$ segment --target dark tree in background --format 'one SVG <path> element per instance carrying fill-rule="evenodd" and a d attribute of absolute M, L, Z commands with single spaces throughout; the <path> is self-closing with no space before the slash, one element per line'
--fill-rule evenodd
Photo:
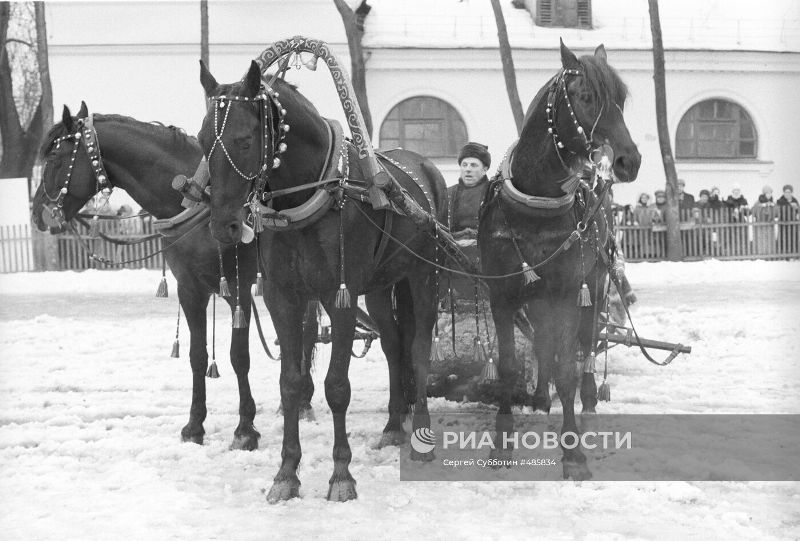
<path fill-rule="evenodd" d="M 499 44 L 499 48 L 507 92 L 518 135 L 521 133 L 524 117 L 523 111 L 518 91 L 516 80 L 515 69 L 506 26 L 504 17 L 500 3 L 500 0 L 491 0 L 491 2 L 496 22 Z"/>
<path fill-rule="evenodd" d="M 2 141 L 2 154 L 0 158 L 0 178 L 17 177 L 30 178 L 41 139 L 53 123 L 52 89 L 49 72 L 44 2 L 34 2 L 20 3 L 0 2 L 0 93 L 0 137 Z"/>
<path fill-rule="evenodd" d="M 665 81 L 665 65 L 660 20 L 657 0 L 648 0 L 653 46 L 655 98 L 656 102 L 656 116 L 658 136 L 663 164 L 666 177 L 666 186 L 667 202 L 665 215 L 667 227 L 667 258 L 671 261 L 680 261 L 682 249 L 679 226 L 679 211 L 677 197 L 677 176 L 671 146 L 667 117 Z"/>
<path fill-rule="evenodd" d="M 372 138 L 373 126 L 367 97 L 366 84 L 366 71 L 362 40 L 364 32 L 364 20 L 371 9 L 366 0 L 362 0 L 356 9 L 352 10 L 345 0 L 333 0 L 339 12 L 343 22 L 347 38 L 351 63 L 351 80 L 356 94 L 369 136 Z"/>

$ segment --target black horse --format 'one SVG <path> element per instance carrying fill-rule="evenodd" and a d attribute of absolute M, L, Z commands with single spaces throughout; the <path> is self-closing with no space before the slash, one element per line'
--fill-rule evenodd
<path fill-rule="evenodd" d="M 267 498 L 273 502 L 298 496 L 299 488 L 297 469 L 301 456 L 298 422 L 303 366 L 301 350 L 302 314 L 308 298 L 318 297 L 332 319 L 332 354 L 325 382 L 326 397 L 333 414 L 334 430 L 333 453 L 334 469 L 328 494 L 330 500 L 344 501 L 358 497 L 349 468 L 351 454 L 345 421 L 351 391 L 348 373 L 356 312 L 347 295 L 365 294 L 368 311 L 378 326 L 390 373 L 389 420 L 385 427 L 381 444 L 395 444 L 404 441 L 402 423 L 413 402 L 413 429 L 431 426 L 426 399 L 426 382 L 437 297 L 434 267 L 415 258 L 394 241 L 382 243 L 385 229 L 410 250 L 430 260 L 436 256 L 435 239 L 419 229 L 408 218 L 364 205 L 365 175 L 353 144 L 332 145 L 336 131 L 295 88 L 277 79 L 274 89 L 262 86 L 260 68 L 254 61 L 242 82 L 220 85 L 201 63 L 201 83 L 211 102 L 198 137 L 208 159 L 211 176 L 212 235 L 221 243 L 238 243 L 242 237 L 243 221 L 251 219 L 257 231 L 265 210 L 260 202 L 268 200 L 274 222 L 259 235 L 260 257 L 265 273 L 265 299 L 277 330 L 281 349 L 281 371 L 280 382 L 284 419 L 282 463 Z M 441 221 L 446 214 L 446 192 L 443 177 L 429 161 L 409 151 L 390 151 L 386 168 L 421 205 Z M 320 200 L 323 205 L 292 227 L 286 227 L 292 215 L 316 206 Z M 328 179 L 324 173 L 330 159 L 339 164 Z M 431 460 L 433 455 L 412 453 L 412 458 Z M 408 393 L 403 391 L 413 376 L 414 386 Z"/>
<path fill-rule="evenodd" d="M 120 115 L 92 115 L 92 123 L 84 102 L 76 118 L 65 105 L 61 122 L 50 130 L 43 143 L 41 155 L 45 162 L 41 183 L 35 195 L 32 211 L 34 223 L 44 232 L 49 228 L 44 218 L 60 231 L 103 186 L 123 189 L 155 218 L 171 218 L 185 210 L 181 205 L 182 196 L 170 185 L 174 176 L 194 173 L 203 155 L 197 140 L 172 127 L 142 122 Z M 219 292 L 221 278 L 218 244 L 211 236 L 207 223 L 197 223 L 184 235 L 164 238 L 164 255 L 178 283 L 178 297 L 190 331 L 190 361 L 193 377 L 192 401 L 188 423 L 181 430 L 182 440 L 202 444 L 205 432 L 202 426 L 207 414 L 205 376 L 208 365 L 206 312 L 210 294 Z M 250 364 L 248 328 L 232 328 L 230 356 L 239 386 L 239 422 L 230 448 L 256 450 L 260 435 L 253 426 L 255 407 L 248 378 Z M 241 287 L 241 305 L 246 322 L 251 317 L 250 289 L 256 278 L 255 244 L 239 246 L 237 275 L 234 247 L 225 247 L 222 253 L 224 272 L 233 293 Z M 226 299 L 234 311 L 237 299 L 233 296 Z"/>
<path fill-rule="evenodd" d="M 592 56 L 577 57 L 561 42 L 562 69 L 536 95 L 527 111 L 521 136 L 500 167 L 504 174 L 496 178 L 484 201 L 479 227 L 479 242 L 485 275 L 514 276 L 488 280 L 492 312 L 498 335 L 500 388 L 503 396 L 497 418 L 497 436 L 514 431 L 509 398 L 523 375 L 514 350 L 514 314 L 524 303 L 535 330 L 535 350 L 541 376 L 534 400 L 538 408 L 549 409 L 548 383 L 554 378 L 564 415 L 562 432 L 577 432 L 574 414 L 575 393 L 581 373 L 588 372 L 580 391 L 584 411 L 594 411 L 597 396 L 592 371 L 596 341 L 595 328 L 605 300 L 605 288 L 610 251 L 607 216 L 608 194 L 601 183 L 591 187 L 581 175 L 589 160 L 596 162 L 604 155 L 617 180 L 628 183 L 636 178 L 641 158 L 623 120 L 623 108 L 628 89 L 608 63 L 602 44 Z M 591 476 L 580 448 L 564 449 L 563 461 L 564 474 L 580 480 Z M 511 452 L 504 448 L 499 455 Z"/>

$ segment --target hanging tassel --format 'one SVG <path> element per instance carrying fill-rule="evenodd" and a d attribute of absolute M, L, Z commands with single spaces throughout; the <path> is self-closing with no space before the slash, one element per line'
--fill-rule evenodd
<path fill-rule="evenodd" d="M 223 276 L 220 281 L 219 290 L 219 297 L 231 297 L 231 294 L 226 278 Z"/>
<path fill-rule="evenodd" d="M 234 311 L 233 318 L 233 328 L 239 329 L 247 328 L 247 322 L 244 315 L 243 311 L 238 303 Z"/>
<path fill-rule="evenodd" d="M 179 303 L 178 314 L 176 324 L 176 328 L 175 339 L 173 343 L 171 354 L 171 358 L 179 358 L 179 338 L 180 320 L 181 308 Z"/>
<path fill-rule="evenodd" d="M 537 275 L 532 267 L 523 261 L 522 266 L 523 275 L 524 279 L 524 284 L 527 285 L 531 284 L 539 280 L 540 276 Z"/>
<path fill-rule="evenodd" d="M 350 308 L 351 302 L 350 293 L 343 281 L 340 285 L 336 295 L 335 304 L 336 309 L 346 309 Z"/>
<path fill-rule="evenodd" d="M 479 337 L 474 338 L 473 362 L 477 364 L 487 363 L 487 356 L 485 350 L 481 341 Z"/>
<path fill-rule="evenodd" d="M 339 205 L 340 214 L 339 227 L 339 241 L 340 263 L 340 287 L 336 294 L 335 305 L 336 309 L 343 309 L 350 308 L 351 303 L 350 298 L 350 293 L 345 283 L 345 258 L 344 235 L 344 210 L 345 200 L 343 195 Z"/>
<path fill-rule="evenodd" d="M 257 274 L 255 291 L 254 294 L 256 296 L 262 296 L 263 294 L 263 279 L 262 275 L 259 271 Z"/>
<path fill-rule="evenodd" d="M 610 384 L 604 379 L 603 383 L 599 386 L 597 398 L 600 401 L 604 401 L 608 402 L 611 398 L 610 391 Z"/>
<path fill-rule="evenodd" d="M 584 281 L 579 292 L 577 305 L 581 307 L 585 307 L 592 306 L 591 297 L 588 286 Z"/>
<path fill-rule="evenodd" d="M 438 362 L 443 360 L 444 358 L 441 348 L 440 338 L 437 333 L 432 340 L 430 358 L 431 362 Z"/>
<path fill-rule="evenodd" d="M 168 288 L 166 278 L 166 260 L 162 256 L 162 278 L 157 289 L 156 296 L 158 298 L 168 298 Z"/>
<path fill-rule="evenodd" d="M 487 362 L 484 366 L 481 376 L 481 381 L 485 383 L 497 381 L 499 379 L 499 375 L 497 367 L 492 358 L 490 357 Z"/>
<path fill-rule="evenodd" d="M 158 286 L 156 294 L 156 298 L 168 298 L 168 287 L 167 282 L 165 276 L 163 276 Z"/>
<path fill-rule="evenodd" d="M 97 238 L 99 235 L 99 215 L 94 215 L 90 223 L 89 236 L 92 238 Z"/>
<path fill-rule="evenodd" d="M 217 364 L 215 360 L 213 360 L 209 366 L 206 373 L 206 377 L 213 379 L 219 378 L 220 376 L 218 369 Z"/>
<path fill-rule="evenodd" d="M 251 215 L 253 219 L 253 230 L 255 234 L 259 234 L 259 233 L 263 232 L 264 228 L 263 222 L 263 218 L 261 214 L 258 210 L 251 210 Z"/>

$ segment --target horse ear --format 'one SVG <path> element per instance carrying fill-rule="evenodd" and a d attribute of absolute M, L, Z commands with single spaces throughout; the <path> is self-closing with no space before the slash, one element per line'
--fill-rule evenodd
<path fill-rule="evenodd" d="M 577 58 L 564 43 L 560 37 L 560 47 L 562 66 L 565 69 L 579 69 L 580 65 Z"/>
<path fill-rule="evenodd" d="M 261 72 L 259 64 L 253 60 L 251 63 L 250 67 L 244 81 L 244 87 L 249 97 L 254 97 L 259 93 L 261 85 Z"/>
<path fill-rule="evenodd" d="M 200 59 L 200 81 L 203 88 L 205 92 L 207 97 L 210 97 L 213 93 L 215 89 L 219 86 L 216 80 L 210 72 L 203 61 Z"/>
<path fill-rule="evenodd" d="M 595 49 L 594 56 L 601 60 L 605 62 L 607 62 L 607 54 L 603 44 L 601 44 Z"/>
<path fill-rule="evenodd" d="M 68 107 L 64 105 L 62 116 L 62 124 L 67 130 L 71 132 L 73 128 L 73 122 L 71 113 Z"/>
<path fill-rule="evenodd" d="M 85 118 L 89 117 L 88 108 L 86 104 L 84 100 L 83 102 L 82 100 L 80 109 L 78 113 L 78 118 Z"/>

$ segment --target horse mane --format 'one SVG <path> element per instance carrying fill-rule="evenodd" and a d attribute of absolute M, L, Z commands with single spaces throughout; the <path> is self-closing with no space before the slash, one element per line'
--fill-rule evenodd
<path fill-rule="evenodd" d="M 187 134 L 183 129 L 172 125 L 166 126 L 162 123 L 157 121 L 149 122 L 143 122 L 128 116 L 113 114 L 95 114 L 95 120 L 104 120 L 115 121 L 125 124 L 134 124 L 142 129 L 147 137 L 157 141 L 161 146 L 173 148 L 177 151 L 193 151 L 198 149 L 199 145 L 196 138 Z M 54 140 L 69 133 L 62 122 L 57 122 L 48 132 L 44 139 L 39 151 L 39 157 L 44 158 L 53 146 Z"/>
<path fill-rule="evenodd" d="M 595 98 L 606 104 L 614 103 L 622 108 L 629 92 L 627 86 L 622 80 L 614 68 L 610 66 L 607 62 L 593 55 L 586 55 L 580 57 L 578 61 L 584 74 L 584 78 L 585 82 L 592 92 Z"/>

